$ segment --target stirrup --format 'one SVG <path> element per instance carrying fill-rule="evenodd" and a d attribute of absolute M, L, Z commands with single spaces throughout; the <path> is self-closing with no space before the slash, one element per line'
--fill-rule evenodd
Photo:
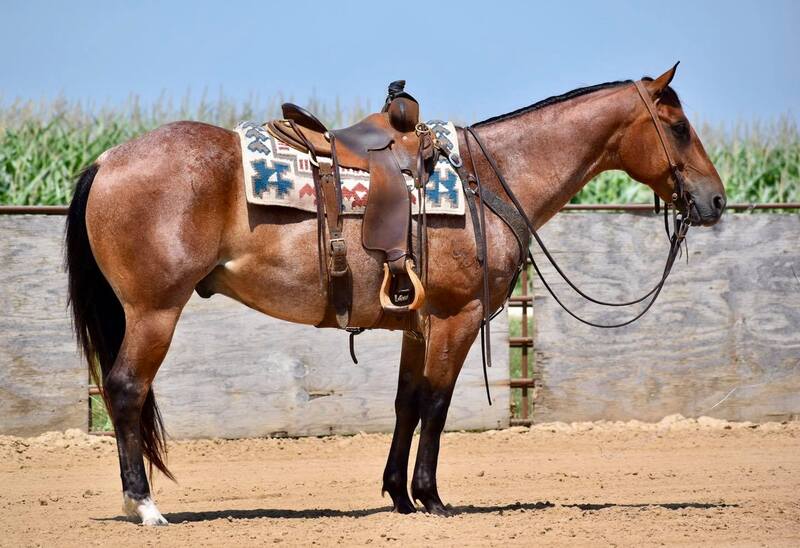
<path fill-rule="evenodd" d="M 414 264 L 412 260 L 407 258 L 404 264 L 405 270 L 414 290 L 414 297 L 412 302 L 406 305 L 398 305 L 394 304 L 389 294 L 392 277 L 388 263 L 384 263 L 384 276 L 379 295 L 381 305 L 383 309 L 392 312 L 400 313 L 419 309 L 423 304 L 425 297 L 425 293 L 423 285 L 414 270 Z"/>

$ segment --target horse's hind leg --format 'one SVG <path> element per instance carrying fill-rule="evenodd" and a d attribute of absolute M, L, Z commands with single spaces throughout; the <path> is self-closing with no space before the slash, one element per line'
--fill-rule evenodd
<path fill-rule="evenodd" d="M 457 378 L 467 354 L 476 336 L 481 318 L 481 307 L 473 307 L 454 316 L 442 319 L 433 316 L 429 335 L 430 341 L 426 358 L 424 377 L 420 392 L 421 431 L 411 490 L 413 499 L 420 501 L 428 512 L 439 515 L 450 515 L 450 511 L 444 504 L 439 496 L 436 476 L 441 434 L 444 428 L 448 410 Z"/>
<path fill-rule="evenodd" d="M 151 389 L 152 381 L 167 352 L 182 307 L 159 310 L 125 307 L 126 325 L 124 340 L 112 369 L 104 380 L 104 389 L 115 429 L 118 449 L 125 511 L 129 517 L 140 520 L 143 525 L 163 525 L 167 523 L 156 507 L 151 496 L 143 458 L 143 448 L 149 446 L 152 464 L 152 454 L 160 455 L 160 448 L 152 446 L 161 442 L 155 429 L 160 428 L 160 420 Z M 142 413 L 149 414 L 143 420 Z"/>
<path fill-rule="evenodd" d="M 402 514 L 416 512 L 415 507 L 408 495 L 407 484 L 407 472 L 410 448 L 414 431 L 420 419 L 419 404 L 419 391 L 423 375 L 425 347 L 425 342 L 406 332 L 403 339 L 398 385 L 395 403 L 396 423 L 388 458 L 383 476 L 382 492 L 389 492 L 393 502 L 393 510 Z"/>

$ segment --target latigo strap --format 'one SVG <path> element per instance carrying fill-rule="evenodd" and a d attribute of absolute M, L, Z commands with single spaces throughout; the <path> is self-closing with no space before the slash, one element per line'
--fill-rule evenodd
<path fill-rule="evenodd" d="M 283 105 L 284 119 L 268 122 L 267 129 L 274 137 L 310 156 L 317 199 L 318 243 L 320 258 L 320 281 L 328 296 L 328 306 L 322 321 L 318 325 L 351 328 L 350 315 L 352 304 L 352 275 L 347 262 L 347 246 L 343 234 L 340 166 L 370 172 L 370 190 L 362 224 L 362 245 L 368 250 L 377 252 L 383 257 L 384 275 L 379 297 L 384 316 L 374 325 L 356 327 L 373 327 L 389 323 L 392 327 L 418 325 L 418 321 L 397 321 L 420 309 L 424 302 L 424 286 L 418 274 L 424 257 L 424 241 L 419 237 L 416 257 L 412 251 L 411 224 L 411 197 L 403 176 L 404 172 L 413 174 L 418 189 L 426 183 L 434 165 L 435 149 L 427 126 L 419 123 L 419 106 L 416 100 L 404 91 L 404 80 L 391 83 L 386 102 L 382 110 L 347 128 L 329 131 L 311 112 L 289 103 Z M 423 227 L 427 225 L 424 208 L 420 220 Z"/>

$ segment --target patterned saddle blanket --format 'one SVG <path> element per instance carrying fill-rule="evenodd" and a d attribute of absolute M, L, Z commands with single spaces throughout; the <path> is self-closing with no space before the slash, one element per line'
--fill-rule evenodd
<path fill-rule="evenodd" d="M 309 155 L 292 148 L 273 137 L 259 124 L 250 121 L 238 124 L 235 129 L 240 138 L 244 172 L 244 179 L 247 201 L 253 204 L 288 207 L 316 213 L 316 195 Z M 440 157 L 426 187 L 426 213 L 431 214 L 464 215 L 465 209 L 463 190 L 459 177 L 446 158 Z M 369 172 L 342 168 L 341 173 L 343 204 L 343 215 L 364 215 L 370 184 Z M 449 150 L 459 153 L 455 126 L 451 122 L 431 121 L 429 125 L 437 137 Z M 404 174 L 408 187 L 411 192 L 412 214 L 420 213 L 412 178 Z"/>

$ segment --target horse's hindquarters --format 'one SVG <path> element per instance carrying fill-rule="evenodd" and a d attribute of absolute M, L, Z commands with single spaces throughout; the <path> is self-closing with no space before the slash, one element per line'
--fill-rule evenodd
<path fill-rule="evenodd" d="M 167 125 L 108 151 L 101 156 L 97 174 L 87 203 L 86 222 L 93 253 L 101 269 L 124 306 L 160 308 L 182 306 L 197 282 L 213 269 L 218 261 L 221 241 L 236 201 L 236 179 L 241 180 L 240 154 L 235 134 L 213 126 L 190 122 L 181 122 Z"/>

